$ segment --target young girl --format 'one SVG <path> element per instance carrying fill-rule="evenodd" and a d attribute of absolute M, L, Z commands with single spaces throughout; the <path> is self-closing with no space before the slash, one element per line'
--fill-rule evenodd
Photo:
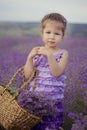
<path fill-rule="evenodd" d="M 62 125 L 63 119 L 63 115 L 64 109 L 63 111 L 62 101 L 64 97 L 64 91 L 66 84 L 65 80 L 66 80 L 65 70 L 67 66 L 68 60 L 68 54 L 67 50 L 63 49 L 62 50 L 59 46 L 61 42 L 63 39 L 67 23 L 65 18 L 60 14 L 56 13 L 52 13 L 50 14 L 46 14 L 48 15 L 44 16 L 41 22 L 41 35 L 43 43 L 43 46 L 38 46 L 33 48 L 29 54 L 24 68 L 24 73 L 26 78 L 30 78 L 29 77 L 34 69 L 35 68 L 38 70 L 39 74 L 38 73 L 38 78 L 36 84 L 36 89 L 33 91 L 41 93 L 42 92 L 47 93 L 47 95 L 50 99 L 54 99 L 55 101 L 55 106 L 57 107 L 58 111 L 56 112 L 56 116 L 52 116 L 52 115 L 43 117 L 43 122 L 42 122 L 35 126 L 32 130 L 59 130 L 61 125 Z M 34 90 L 32 88 L 33 81 L 31 81 L 30 86 L 29 92 L 29 93 Z"/>

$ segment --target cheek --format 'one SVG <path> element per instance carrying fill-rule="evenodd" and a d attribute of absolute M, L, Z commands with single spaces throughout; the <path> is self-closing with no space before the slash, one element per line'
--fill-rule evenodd
<path fill-rule="evenodd" d="M 61 36 L 56 39 L 60 41 L 64 38 L 62 36 Z"/>
<path fill-rule="evenodd" d="M 59 39 L 56 39 L 56 43 L 60 43 L 61 42 L 61 38 L 57 38 Z"/>
<path fill-rule="evenodd" d="M 47 38 L 44 36 L 42 36 L 42 41 L 45 42 Z"/>
<path fill-rule="evenodd" d="M 43 35 L 43 39 L 46 40 L 48 38 L 47 35 Z"/>

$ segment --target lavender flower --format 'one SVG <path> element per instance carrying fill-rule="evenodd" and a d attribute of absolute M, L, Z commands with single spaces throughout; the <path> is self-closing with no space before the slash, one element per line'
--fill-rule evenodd
<path fill-rule="evenodd" d="M 28 112 L 38 116 L 41 117 L 46 115 L 47 117 L 47 115 L 51 116 L 49 115 L 56 116 L 56 113 L 60 112 L 59 111 L 59 109 L 57 108 L 55 100 L 53 100 L 47 97 L 47 94 L 43 92 L 41 93 L 42 92 L 38 93 L 40 92 L 30 91 L 30 92 L 28 91 L 27 93 L 26 90 L 24 90 L 25 92 L 21 92 L 18 98 L 18 102 L 20 106 L 27 110 Z"/>
<path fill-rule="evenodd" d="M 66 71 L 67 77 L 68 75 L 67 82 L 67 87 L 65 91 L 65 98 L 63 104 L 64 104 L 65 112 L 65 118 L 64 122 L 65 130 L 69 130 L 72 126 L 72 130 L 83 130 L 87 129 L 87 125 L 86 127 L 87 121 L 87 78 L 87 37 L 67 37 L 63 42 L 61 46 L 69 51 L 69 63 Z M 0 38 L 0 84 L 2 85 L 6 85 L 9 81 L 14 73 L 15 73 L 17 69 L 25 64 L 26 58 L 29 52 L 32 48 L 33 47 L 38 45 L 42 45 L 42 43 L 40 37 L 34 37 L 30 36 L 32 37 L 10 37 Z M 21 74 L 20 74 L 14 82 L 12 86 L 12 87 L 16 88 L 20 88 L 20 87 L 22 84 L 22 79 Z M 43 104 L 44 100 L 42 100 L 43 102 L 40 101 L 40 103 L 38 105 L 34 103 L 38 109 L 41 110 L 41 104 Z M 52 109 L 50 110 L 49 105 L 52 106 L 51 101 L 46 104 L 45 107 L 49 108 L 46 110 L 48 110 L 52 111 Z M 84 114 L 83 115 L 82 118 L 77 118 L 77 114 L 79 116 L 81 116 L 80 113 Z M 29 100 L 24 102 L 27 103 L 28 103 L 32 101 L 31 99 L 27 99 Z M 38 97 L 35 97 L 35 101 L 37 98 Z M 35 112 L 33 109 L 32 112 Z M 46 113 L 47 111 L 43 112 Z M 70 120 L 71 118 L 72 120 L 72 121 Z M 68 120 L 66 119 L 69 118 Z M 70 126 L 68 125 L 71 124 Z M 75 113 L 75 117 L 74 115 Z M 66 125 L 67 123 L 67 127 Z"/>

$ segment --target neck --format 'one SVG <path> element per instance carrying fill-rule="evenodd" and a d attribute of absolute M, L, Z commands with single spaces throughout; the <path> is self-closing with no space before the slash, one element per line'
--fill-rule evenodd
<path fill-rule="evenodd" d="M 57 47 L 52 48 L 54 47 L 52 47 L 44 46 L 52 53 L 56 53 L 61 49 Z"/>

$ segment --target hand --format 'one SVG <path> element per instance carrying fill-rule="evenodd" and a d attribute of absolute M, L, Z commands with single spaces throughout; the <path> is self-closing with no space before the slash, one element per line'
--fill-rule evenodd
<path fill-rule="evenodd" d="M 29 52 L 28 58 L 32 58 L 36 55 L 38 55 L 38 51 L 40 47 L 38 47 L 40 46 L 33 48 L 30 53 Z"/>
<path fill-rule="evenodd" d="M 39 47 L 38 52 L 39 56 L 40 55 L 48 56 L 46 55 L 50 54 L 50 50 L 49 52 L 46 47 Z"/>

